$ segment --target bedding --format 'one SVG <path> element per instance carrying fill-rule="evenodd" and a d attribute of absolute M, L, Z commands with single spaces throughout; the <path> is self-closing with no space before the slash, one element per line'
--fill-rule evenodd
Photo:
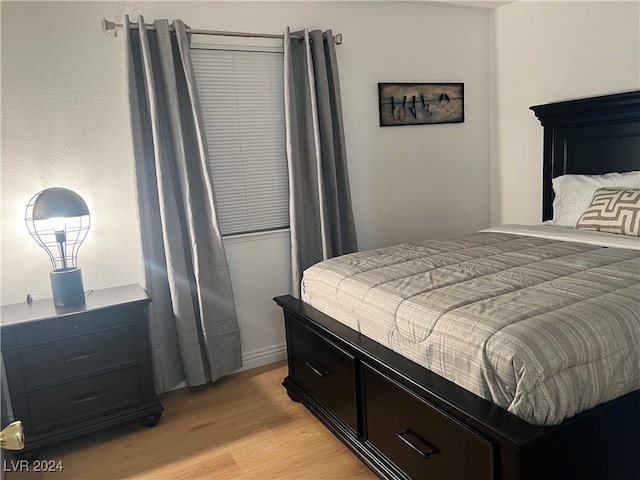
<path fill-rule="evenodd" d="M 610 233 L 624 235 L 640 236 L 640 189 L 610 188 L 597 189 L 590 204 L 576 224 L 576 229 L 593 230 Z"/>
<path fill-rule="evenodd" d="M 615 172 L 599 175 L 569 174 L 557 176 L 552 181 L 553 190 L 555 195 L 553 202 L 553 218 L 550 223 L 560 226 L 574 227 L 592 200 L 595 191 L 599 188 L 607 187 L 640 188 L 640 171 L 632 171 L 630 172 Z"/>
<path fill-rule="evenodd" d="M 577 231 L 572 228 L 555 226 L 549 222 L 532 225 L 521 225 L 517 224 L 503 225 L 493 227 L 483 230 L 484 231 L 508 233 L 552 239 L 553 240 L 568 241 L 608 247 L 624 248 L 640 250 L 640 239 L 629 236 L 617 235 L 604 232 L 583 230 Z"/>
<path fill-rule="evenodd" d="M 468 390 L 506 409 L 532 424 L 544 426 L 557 424 L 577 413 L 640 388 L 640 252 L 637 247 L 639 239 L 630 237 L 629 248 L 605 247 L 595 244 L 592 236 L 622 237 L 598 232 L 586 232 L 587 241 L 576 241 L 584 232 L 544 225 L 530 228 L 500 228 L 448 239 L 411 243 L 334 258 L 312 266 L 304 272 L 302 300 L 335 319 Z M 542 237 L 555 235 L 573 238 L 568 241 Z"/>

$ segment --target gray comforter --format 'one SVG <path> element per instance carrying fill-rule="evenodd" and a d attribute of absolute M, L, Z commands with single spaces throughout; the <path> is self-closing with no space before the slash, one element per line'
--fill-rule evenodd
<path fill-rule="evenodd" d="M 474 393 L 503 407 L 534 425 L 551 425 L 582 411 L 640 388 L 640 252 L 499 233 L 481 232 L 456 238 L 404 244 L 392 247 L 347 255 L 322 262 L 308 269 L 304 274 L 302 299 L 328 315 Z"/>

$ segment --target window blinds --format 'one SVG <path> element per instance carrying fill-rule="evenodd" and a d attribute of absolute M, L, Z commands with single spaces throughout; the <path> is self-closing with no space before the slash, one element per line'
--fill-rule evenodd
<path fill-rule="evenodd" d="M 285 136 L 283 77 L 283 51 L 272 51 L 232 50 L 227 47 L 193 47 L 191 52 L 201 104 L 220 227 L 222 235 L 227 235 L 277 229 L 289 226 L 288 203 L 288 185 Z"/>

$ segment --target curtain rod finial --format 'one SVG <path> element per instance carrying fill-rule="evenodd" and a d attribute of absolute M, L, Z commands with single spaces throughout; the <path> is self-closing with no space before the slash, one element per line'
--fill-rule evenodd
<path fill-rule="evenodd" d="M 103 18 L 101 23 L 103 32 L 106 32 L 110 30 L 114 30 L 114 35 L 116 30 L 116 26 L 115 22 L 107 20 L 105 19 L 107 18 Z"/>
<path fill-rule="evenodd" d="M 334 43 L 337 45 L 341 45 L 342 43 L 342 33 L 340 33 L 335 35 L 334 36 Z"/>

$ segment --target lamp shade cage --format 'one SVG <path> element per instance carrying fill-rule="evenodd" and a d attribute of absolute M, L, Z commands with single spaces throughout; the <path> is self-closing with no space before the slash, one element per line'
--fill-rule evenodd
<path fill-rule="evenodd" d="M 25 219 L 29 232 L 34 239 L 47 253 L 52 264 L 51 281 L 55 306 L 69 306 L 81 304 L 85 302 L 81 273 L 77 263 L 78 250 L 86 237 L 90 226 L 90 216 L 88 208 L 85 202 L 78 194 L 65 188 L 53 187 L 41 191 L 32 198 L 26 208 Z"/>

